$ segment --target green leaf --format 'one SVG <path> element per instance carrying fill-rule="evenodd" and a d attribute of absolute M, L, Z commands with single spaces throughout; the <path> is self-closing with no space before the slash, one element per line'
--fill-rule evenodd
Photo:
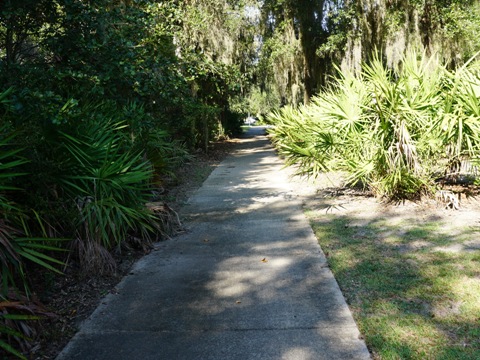
<path fill-rule="evenodd" d="M 25 360 L 27 360 L 27 358 L 17 350 L 7 343 L 0 339 L 0 348 L 3 348 L 6 352 L 11 354 L 14 355 L 20 359 Z M 15 334 L 10 334 L 14 336 L 20 336 L 21 338 L 22 334 Z M 2 328 L 0 325 L 0 335 L 2 332 Z M 3 332 L 6 333 L 6 332 L 7 331 Z"/>

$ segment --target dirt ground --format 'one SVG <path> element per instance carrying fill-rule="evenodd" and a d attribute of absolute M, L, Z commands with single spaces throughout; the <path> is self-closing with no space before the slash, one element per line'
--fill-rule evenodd
<path fill-rule="evenodd" d="M 451 187 L 438 192 L 434 199 L 423 199 L 418 202 L 407 201 L 396 203 L 387 203 L 366 193 L 342 187 L 341 175 L 336 174 L 321 175 L 316 181 L 291 175 L 292 182 L 295 186 L 295 192 L 302 198 L 305 211 L 320 211 L 347 217 L 352 219 L 352 226 L 362 226 L 374 221 L 385 220 L 390 227 L 399 226 L 396 230 L 399 233 L 405 232 L 416 226 L 431 222 L 440 223 L 441 232 L 451 237 L 451 242 L 432 249 L 449 252 L 474 251 L 480 250 L 480 195 L 477 187 Z M 414 247 L 424 247 L 431 246 L 420 239 L 410 245 Z"/>

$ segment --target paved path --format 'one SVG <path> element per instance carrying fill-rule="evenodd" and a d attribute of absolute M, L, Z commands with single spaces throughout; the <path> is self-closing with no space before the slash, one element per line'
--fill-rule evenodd
<path fill-rule="evenodd" d="M 282 359 L 314 360 L 323 359 L 370 359 L 369 355 L 342 295 L 328 267 L 324 256 L 301 209 L 300 202 L 293 192 L 287 173 L 259 127 L 254 127 L 236 149 L 211 175 L 182 211 L 189 231 L 183 235 L 157 245 L 157 250 L 137 263 L 131 273 L 118 285 L 118 293 L 108 295 L 57 359 L 164 359 L 259 360 Z"/>

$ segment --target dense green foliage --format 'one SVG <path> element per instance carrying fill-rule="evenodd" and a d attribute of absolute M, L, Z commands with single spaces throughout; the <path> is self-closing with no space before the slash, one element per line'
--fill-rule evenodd
<path fill-rule="evenodd" d="M 297 109 L 287 107 L 270 115 L 269 120 L 277 126 L 272 132 L 274 143 L 290 163 L 298 163 L 300 172 L 314 176 L 323 171 L 343 171 L 347 173 L 347 184 L 365 186 L 378 195 L 393 199 L 412 198 L 433 190 L 436 180 L 460 174 L 459 165 L 467 162 L 475 166 L 480 158 L 480 89 L 479 62 L 471 62 L 453 72 L 438 63 L 437 59 L 424 56 L 418 59 L 415 53 L 411 53 L 404 58 L 398 70 L 388 70 L 378 58 L 369 65 L 365 65 L 361 74 L 357 76 L 345 72 L 331 87 L 312 99 L 311 104 Z"/>
<path fill-rule="evenodd" d="M 15 329 L 15 324 L 27 320 L 12 304 L 12 291 L 29 294 L 31 287 L 29 272 L 40 266 L 58 272 L 66 258 L 62 253 L 68 251 L 68 259 L 78 259 L 84 272 L 106 272 L 114 270 L 114 262 L 109 252 L 130 239 L 140 240 L 146 244 L 166 233 L 164 221 L 145 206 L 164 175 L 171 174 L 191 157 L 188 152 L 201 148 L 208 151 L 210 141 L 240 132 L 242 114 L 234 111 L 229 102 L 243 93 L 249 80 L 245 70 L 252 57 L 248 53 L 249 41 L 237 41 L 245 33 L 241 7 L 233 8 L 225 2 L 196 1 L 192 2 L 136 0 L 131 1 L 28 0 L 24 1 L 8 0 L 0 3 L 0 269 L 0 347 L 19 356 L 18 348 L 12 346 L 14 338 L 20 339 L 24 324 Z M 229 34 L 227 40 L 244 48 L 228 53 L 221 45 L 212 43 L 218 33 Z M 33 305 L 25 298 L 19 302 L 34 315 Z M 206 28 L 217 32 L 199 36 Z M 215 30 L 207 24 L 215 22 Z"/>
<path fill-rule="evenodd" d="M 48 234 L 74 238 L 87 238 L 107 249 L 123 240 L 128 232 L 135 231 L 145 234 L 153 229 L 147 214 L 136 214 L 147 200 L 153 179 L 172 171 L 188 157 L 188 149 L 208 146 L 209 140 L 239 132 L 241 118 L 230 109 L 229 100 L 240 93 L 245 81 L 239 69 L 249 59 L 232 56 L 217 61 L 211 53 L 219 52 L 217 47 L 198 43 L 198 39 L 186 36 L 190 32 L 199 33 L 220 6 L 229 7 L 220 1 L 213 10 L 209 2 L 203 2 L 204 8 L 187 2 L 123 1 L 113 2 L 104 0 L 90 1 L 4 1 L 0 6 L 0 79 L 5 96 L 2 108 L 2 137 L 15 133 L 15 152 L 25 160 L 14 164 L 20 173 L 29 174 L 15 180 L 20 188 L 30 190 L 12 195 L 19 208 L 34 209 L 39 218 L 48 224 Z M 220 32 L 243 24 L 232 25 L 227 16 L 228 7 L 218 17 Z M 89 228 L 81 231 L 77 227 L 82 223 Z M 78 203 L 91 198 L 86 207 Z"/>
<path fill-rule="evenodd" d="M 269 118 L 278 123 L 275 137 L 277 145 L 308 174 L 334 168 L 350 172 L 350 183 L 359 183 L 389 197 L 411 196 L 430 189 L 437 175 L 454 170 L 459 162 L 478 160 L 478 68 L 474 63 L 455 72 L 450 70 L 462 64 L 479 50 L 480 5 L 475 0 L 412 1 L 236 0 L 7 0 L 0 2 L 0 164 L 0 348 L 18 355 L 1 334 L 22 338 L 4 317 L 11 305 L 11 289 L 30 295 L 29 271 L 41 267 L 58 272 L 66 254 L 82 263 L 84 271 L 111 271 L 114 267 L 110 252 L 129 239 L 142 239 L 143 246 L 164 232 L 161 220 L 144 206 L 164 175 L 171 175 L 200 149 L 208 151 L 211 140 L 232 136 L 241 131 L 242 119 L 249 115 L 260 117 L 281 106 L 312 102 L 311 107 L 285 108 Z M 398 67 L 401 58 L 411 47 L 427 54 L 438 54 L 445 66 L 409 61 Z M 347 75 L 333 84 L 328 79 L 340 69 Z M 361 63 L 365 63 L 362 75 L 358 75 Z M 15 314 L 8 313 L 11 324 Z"/>
<path fill-rule="evenodd" d="M 392 67 L 396 66 L 401 60 L 406 51 L 414 50 L 438 55 L 452 68 L 463 63 L 475 54 L 480 48 L 478 29 L 480 25 L 480 6 L 478 1 L 466 0 L 444 0 L 440 1 L 426 0 L 405 1 L 401 0 L 362 0 L 358 1 L 346 0 L 264 0 L 261 7 L 263 44 L 261 51 L 258 72 L 258 80 L 264 90 L 270 92 L 275 89 L 282 103 L 295 105 L 309 102 L 310 98 L 327 85 L 330 76 L 335 73 L 335 66 L 350 70 L 360 71 L 362 62 L 368 63 L 374 59 L 372 55 L 378 52 L 382 53 L 382 61 Z"/>

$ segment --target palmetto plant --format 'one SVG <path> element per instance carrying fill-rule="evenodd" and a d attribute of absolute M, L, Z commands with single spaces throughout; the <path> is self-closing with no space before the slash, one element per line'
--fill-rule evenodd
<path fill-rule="evenodd" d="M 476 62 L 472 60 L 449 76 L 448 80 L 448 86 L 452 89 L 445 98 L 444 109 L 445 116 L 443 117 L 441 125 L 442 131 L 442 141 L 449 160 L 448 164 L 454 166 L 447 169 L 448 171 L 455 170 L 455 165 L 464 160 L 472 161 L 478 165 L 479 156 L 480 136 L 480 63 Z"/>
<path fill-rule="evenodd" d="M 150 114 L 146 113 L 144 107 L 136 102 L 132 102 L 124 106 L 123 110 L 128 126 L 126 130 L 134 151 L 143 153 L 145 158 L 150 162 L 156 174 L 161 175 L 169 175 L 173 176 L 174 170 L 187 161 L 192 159 L 183 143 L 173 139 L 169 132 L 162 128 L 162 124 L 158 120 L 154 120 Z"/>
<path fill-rule="evenodd" d="M 0 348 L 21 359 L 28 359 L 25 355 L 31 347 L 31 339 L 36 335 L 36 331 L 34 327 L 30 326 L 31 322 L 44 318 L 56 316 L 51 313 L 41 304 L 30 299 L 24 296 L 13 295 L 8 298 L 0 296 Z"/>
<path fill-rule="evenodd" d="M 135 232 L 148 242 L 150 233 L 156 229 L 154 215 L 146 209 L 145 204 L 148 200 L 149 181 L 152 175 L 152 169 L 148 162 L 142 160 L 142 154 L 129 152 L 122 142 L 124 138 L 120 131 L 122 125 L 106 123 L 102 124 L 91 124 L 82 135 L 73 136 L 63 133 L 65 148 L 69 156 L 66 173 L 62 180 L 64 186 L 78 210 L 74 246 L 85 270 L 112 271 L 114 264 L 109 252 L 114 246 L 118 246 L 127 238 L 127 234 Z"/>
<path fill-rule="evenodd" d="M 13 136 L 5 136 L 7 129 L 4 125 L 0 130 L 0 283 L 0 349 L 21 358 L 25 358 L 18 349 L 6 338 L 16 338 L 18 343 L 28 338 L 28 332 L 31 328 L 24 321 L 39 319 L 38 314 L 29 302 L 30 291 L 27 273 L 27 263 L 29 262 L 53 271 L 60 273 L 54 265 L 63 263 L 48 255 L 47 252 L 60 250 L 58 248 L 49 244 L 51 240 L 44 237 L 36 237 L 30 233 L 27 215 L 8 198 L 19 189 L 11 185 L 16 178 L 25 174 L 17 169 L 27 162 L 17 156 L 21 149 L 16 149 L 10 145 L 13 140 Z M 12 301 L 10 294 L 13 288 L 17 297 L 21 291 L 27 295 L 21 304 L 17 301 Z M 33 213 L 41 227 L 42 223 L 39 217 Z M 28 315 L 24 312 L 28 310 Z"/>
<path fill-rule="evenodd" d="M 298 163 L 301 172 L 314 176 L 322 171 L 339 170 L 347 172 L 347 184 L 363 184 L 376 194 L 390 199 L 411 198 L 433 190 L 438 177 L 451 171 L 452 165 L 465 160 L 478 161 L 480 138 L 480 90 L 479 67 L 477 63 L 471 62 L 455 72 L 450 72 L 433 57 L 419 56 L 415 53 L 408 53 L 397 69 L 387 69 L 377 57 L 368 65 L 364 65 L 362 73 L 356 76 L 344 72 L 330 88 L 317 95 L 310 105 L 295 109 L 285 108 L 276 113 L 270 114 L 269 118 L 276 126 L 272 133 L 275 144 L 291 163 Z"/>

